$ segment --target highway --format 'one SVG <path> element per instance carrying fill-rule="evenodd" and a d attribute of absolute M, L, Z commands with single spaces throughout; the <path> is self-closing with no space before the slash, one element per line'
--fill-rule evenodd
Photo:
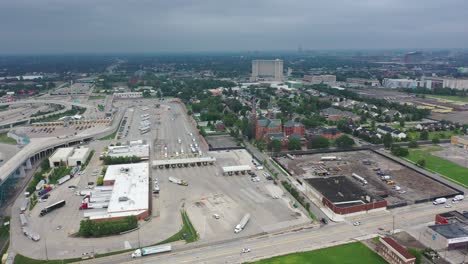
<path fill-rule="evenodd" d="M 210 243 L 205 245 L 195 243 L 182 246 L 174 246 L 175 250 L 171 253 L 144 257 L 137 259 L 131 259 L 128 253 L 81 262 L 94 264 L 121 263 L 194 263 L 239 263 L 256 260 L 277 255 L 282 255 L 294 252 L 310 250 L 321 248 L 343 243 L 367 239 L 380 233 L 379 228 L 383 228 L 387 232 L 391 231 L 394 224 L 395 229 L 409 231 L 421 230 L 429 223 L 434 221 L 434 214 L 451 210 L 440 206 L 434 206 L 430 204 L 416 205 L 370 215 L 357 217 L 348 222 L 338 223 L 332 223 L 319 229 L 304 229 L 276 234 L 264 235 L 256 237 L 225 242 Z M 468 202 L 457 203 L 457 209 L 461 211 L 468 208 Z M 252 252 L 244 254 L 241 253 L 242 248 L 250 248 Z M 361 221 L 362 225 L 354 226 L 350 223 L 357 220 Z"/>

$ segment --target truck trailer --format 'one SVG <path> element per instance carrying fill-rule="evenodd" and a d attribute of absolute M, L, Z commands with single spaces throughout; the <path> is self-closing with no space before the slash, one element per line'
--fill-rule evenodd
<path fill-rule="evenodd" d="M 169 176 L 169 181 L 176 184 L 184 186 L 188 186 L 188 183 L 186 181 L 182 180 L 179 179 L 171 176 L 170 178 Z"/>
<path fill-rule="evenodd" d="M 60 208 L 64 206 L 66 202 L 65 200 L 61 200 L 49 206 L 48 206 L 41 210 L 40 215 L 41 216 L 43 216 L 56 209 Z"/>
<path fill-rule="evenodd" d="M 138 258 L 143 256 L 161 253 L 170 252 L 172 249 L 171 244 L 163 244 L 165 245 L 152 246 L 139 249 L 136 249 L 131 255 L 132 258 Z"/>
<path fill-rule="evenodd" d="M 97 209 L 108 208 L 108 203 L 88 203 L 84 202 L 84 204 L 83 202 L 79 208 L 79 210 L 93 209 Z"/>
<path fill-rule="evenodd" d="M 250 214 L 248 213 L 246 214 L 245 214 L 243 218 L 241 220 L 238 225 L 237 224 L 234 230 L 235 233 L 239 233 L 240 232 L 244 229 L 250 218 Z"/>

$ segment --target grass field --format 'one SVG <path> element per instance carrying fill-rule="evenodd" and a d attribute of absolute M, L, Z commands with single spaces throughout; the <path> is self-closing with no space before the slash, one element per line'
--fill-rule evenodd
<path fill-rule="evenodd" d="M 426 95 L 426 97 L 431 98 L 445 99 L 448 100 L 456 101 L 468 103 L 468 97 L 454 96 L 435 95 Z"/>
<path fill-rule="evenodd" d="M 429 133 L 428 137 L 429 136 L 428 140 L 432 140 L 434 137 L 438 137 L 440 139 L 449 139 L 453 134 L 454 136 L 454 131 L 434 131 Z M 420 134 L 420 132 L 418 131 L 411 131 L 407 132 L 407 134 L 410 139 L 419 140 Z"/>
<path fill-rule="evenodd" d="M 15 145 L 17 144 L 16 140 L 7 136 L 7 133 L 0 133 L 0 142 L 2 143 Z"/>
<path fill-rule="evenodd" d="M 253 262 L 253 264 L 326 264 L 372 264 L 387 263 L 386 261 L 363 244 L 359 242 L 337 246 L 311 251 L 291 254 Z"/>
<path fill-rule="evenodd" d="M 183 221 L 183 225 L 180 231 L 175 234 L 167 239 L 156 244 L 158 245 L 165 244 L 181 240 L 185 240 L 187 243 L 194 242 L 198 240 L 198 234 L 192 224 L 186 212 L 185 211 L 181 211 L 182 221 Z"/>
<path fill-rule="evenodd" d="M 425 168 L 443 175 L 448 178 L 465 185 L 468 186 L 468 169 L 455 163 L 449 161 L 430 154 L 430 152 L 440 150 L 440 147 L 422 147 L 424 148 L 409 149 L 409 155 L 405 158 L 415 163 L 419 160 L 424 159 L 426 160 L 426 164 Z"/>

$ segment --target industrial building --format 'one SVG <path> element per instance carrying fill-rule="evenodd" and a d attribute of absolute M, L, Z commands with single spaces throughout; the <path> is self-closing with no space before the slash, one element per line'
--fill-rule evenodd
<path fill-rule="evenodd" d="M 465 149 L 468 149 L 468 136 L 452 136 L 451 139 L 451 144 L 461 147 Z"/>
<path fill-rule="evenodd" d="M 435 216 L 435 225 L 428 226 L 422 235 L 425 240 L 430 247 L 436 250 L 441 249 L 449 249 L 466 248 L 468 245 L 468 213 L 461 213 L 457 211 L 449 211 L 451 212 L 442 213 Z"/>
<path fill-rule="evenodd" d="M 89 148 L 77 148 L 76 150 L 75 148 L 72 154 L 68 159 L 68 166 L 72 167 L 79 166 L 80 166 L 85 163 L 90 153 L 90 152 Z"/>
<path fill-rule="evenodd" d="M 143 97 L 143 93 L 141 92 L 123 92 L 121 93 L 115 93 L 113 94 L 115 99 L 128 99 L 141 98 Z"/>
<path fill-rule="evenodd" d="M 108 152 L 104 155 L 112 157 L 127 157 L 134 156 L 138 157 L 142 160 L 148 160 L 149 158 L 149 150 L 150 148 L 148 144 L 144 144 L 141 142 L 130 142 L 130 144 L 129 145 L 119 146 L 109 146 L 108 148 Z"/>
<path fill-rule="evenodd" d="M 149 163 L 141 163 L 114 165 L 108 166 L 104 179 L 104 186 L 95 188 L 91 193 L 90 198 L 82 203 L 90 203 L 84 208 L 89 210 L 85 210 L 84 217 L 97 221 L 115 220 L 124 218 L 128 216 L 136 216 L 140 220 L 148 217 L 149 213 Z M 93 197 L 96 197 L 95 202 L 93 204 Z"/>
<path fill-rule="evenodd" d="M 78 148 L 69 147 L 65 148 L 58 148 L 49 158 L 49 164 L 51 168 L 62 166 L 71 166 L 69 167 L 79 166 L 85 163 L 88 156 L 90 152 L 88 148 Z"/>
<path fill-rule="evenodd" d="M 344 215 L 362 212 L 386 209 L 387 201 L 380 197 L 374 196 L 368 193 L 361 187 L 353 182 L 345 176 L 334 176 L 336 177 L 320 178 L 312 178 L 304 179 L 305 182 L 306 192 L 310 193 L 321 200 L 323 205 L 327 206 L 332 211 L 336 214 Z"/>
<path fill-rule="evenodd" d="M 252 60 L 252 70 L 251 81 L 275 81 L 280 82 L 284 80 L 283 71 L 283 60 L 278 59 L 274 60 Z"/>
<path fill-rule="evenodd" d="M 49 164 L 51 168 L 67 165 L 68 159 L 73 153 L 74 148 L 73 147 L 70 147 L 66 148 L 58 148 L 49 158 Z"/>

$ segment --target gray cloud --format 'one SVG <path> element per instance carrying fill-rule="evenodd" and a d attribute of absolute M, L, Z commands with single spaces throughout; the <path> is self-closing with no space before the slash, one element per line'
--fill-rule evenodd
<path fill-rule="evenodd" d="M 238 0 L 234 1 L 222 0 L 132 0 L 5 0 L 0 2 L 0 53 L 45 52 L 100 52 L 205 51 L 295 49 L 300 43 L 304 48 L 317 49 L 397 48 L 465 48 L 468 42 L 468 0 L 329 0 L 325 1 L 309 0 Z"/>

